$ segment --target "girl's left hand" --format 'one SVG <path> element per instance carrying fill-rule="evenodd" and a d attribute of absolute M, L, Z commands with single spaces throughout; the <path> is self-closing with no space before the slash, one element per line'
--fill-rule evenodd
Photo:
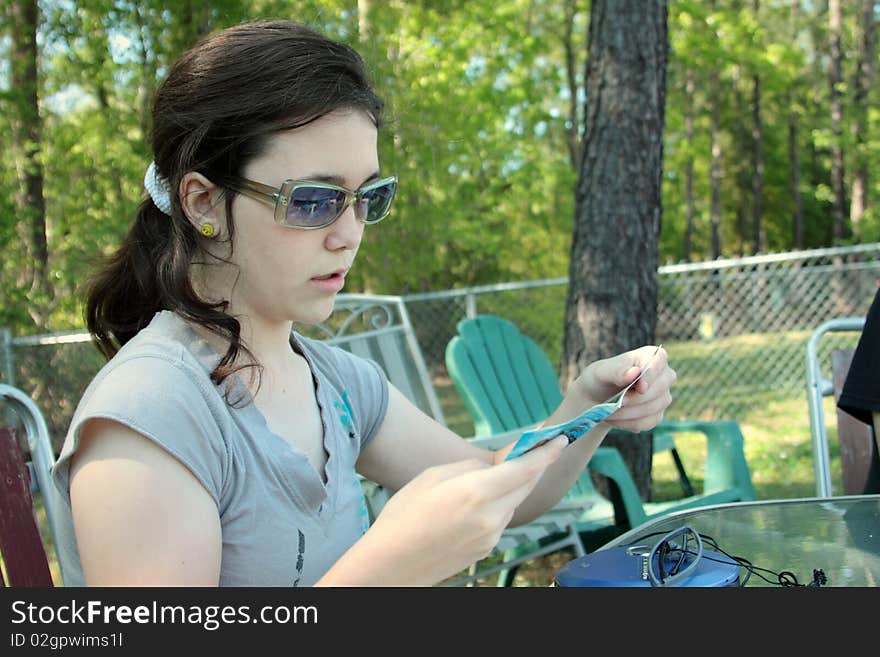
<path fill-rule="evenodd" d="M 634 432 L 650 430 L 660 422 L 672 399 L 670 389 L 676 378 L 676 373 L 668 364 L 666 351 L 661 347 L 658 351 L 656 346 L 644 346 L 609 358 L 596 361 L 590 365 L 578 376 L 573 385 L 585 398 L 595 403 L 601 402 L 611 397 L 637 378 L 644 367 L 648 367 L 647 371 L 625 395 L 621 407 L 605 419 L 605 423 L 616 428 Z"/>

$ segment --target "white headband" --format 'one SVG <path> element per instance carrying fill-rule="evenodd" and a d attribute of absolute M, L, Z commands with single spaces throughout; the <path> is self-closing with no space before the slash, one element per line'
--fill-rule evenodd
<path fill-rule="evenodd" d="M 154 203 L 161 211 L 167 215 L 171 216 L 171 208 L 170 185 L 168 181 L 160 175 L 156 167 L 155 162 L 151 162 L 146 172 L 144 180 L 144 186 L 151 197 Z"/>

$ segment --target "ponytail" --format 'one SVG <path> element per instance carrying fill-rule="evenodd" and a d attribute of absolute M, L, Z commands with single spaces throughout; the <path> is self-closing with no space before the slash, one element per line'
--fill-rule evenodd
<path fill-rule="evenodd" d="M 158 275 L 157 258 L 171 246 L 172 219 L 157 208 L 149 196 L 138 209 L 134 223 L 116 252 L 106 258 L 87 284 L 85 318 L 87 326 L 99 351 L 109 359 L 139 331 L 149 323 L 155 314 L 164 307 Z"/>

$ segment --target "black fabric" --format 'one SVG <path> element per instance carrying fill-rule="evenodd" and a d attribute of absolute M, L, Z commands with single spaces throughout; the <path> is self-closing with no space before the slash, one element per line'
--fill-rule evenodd
<path fill-rule="evenodd" d="M 866 317 L 866 322 L 854 353 L 851 365 L 840 396 L 837 403 L 837 407 L 871 426 L 872 422 L 872 413 L 880 410 L 880 289 L 879 287 Z"/>

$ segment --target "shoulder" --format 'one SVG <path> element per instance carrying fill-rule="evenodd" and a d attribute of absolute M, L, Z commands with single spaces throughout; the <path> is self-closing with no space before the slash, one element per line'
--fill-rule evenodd
<path fill-rule="evenodd" d="M 147 407 L 160 408 L 169 405 L 176 407 L 196 401 L 207 403 L 219 396 L 210 377 L 210 373 L 183 344 L 142 332 L 123 347 L 98 373 L 88 386 L 81 400 L 74 417 L 95 408 L 111 408 L 119 406 L 133 410 Z"/>
<path fill-rule="evenodd" d="M 72 418 L 55 470 L 56 481 L 63 490 L 68 484 L 70 461 L 81 447 L 82 439 L 96 433 L 119 439 L 119 445 L 131 444 L 136 434 L 154 445 L 141 445 L 141 450 L 160 448 L 190 468 L 209 490 L 217 494 L 221 488 L 229 458 L 225 437 L 232 421 L 222 390 L 210 378 L 210 363 L 202 362 L 182 336 L 150 330 L 151 324 L 128 343 L 101 369 L 86 389 Z"/>

